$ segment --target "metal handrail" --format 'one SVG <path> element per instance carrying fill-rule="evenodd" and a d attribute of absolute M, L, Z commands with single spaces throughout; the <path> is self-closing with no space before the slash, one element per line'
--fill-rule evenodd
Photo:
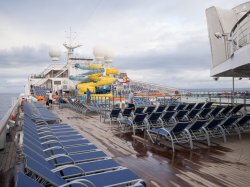
<path fill-rule="evenodd" d="M 0 123 L 0 135 L 1 135 L 5 128 L 7 124 L 10 117 L 10 116 L 14 110 L 15 110 L 18 105 L 18 100 L 16 100 L 16 101 L 13 105 L 7 112 L 1 120 Z"/>
<path fill-rule="evenodd" d="M 250 11 L 249 11 L 245 13 L 236 23 L 232 29 L 230 33 L 230 36 L 232 36 L 232 35 L 240 23 L 246 18 L 247 18 L 247 17 L 250 13 Z"/>

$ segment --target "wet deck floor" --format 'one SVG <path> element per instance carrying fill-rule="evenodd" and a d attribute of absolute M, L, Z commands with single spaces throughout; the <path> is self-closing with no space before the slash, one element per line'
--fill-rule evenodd
<path fill-rule="evenodd" d="M 84 116 L 76 113 L 68 109 L 56 109 L 55 107 L 54 112 L 61 118 L 63 122 L 71 125 L 80 132 L 88 139 L 123 166 L 127 167 L 133 171 L 145 181 L 147 185 L 153 187 L 162 186 L 166 187 L 171 186 L 238 186 L 249 186 L 250 182 L 250 135 L 243 135 L 243 140 L 239 141 L 237 137 L 229 137 L 228 142 L 227 143 L 223 143 L 222 139 L 216 139 L 213 143 L 211 147 L 207 147 L 205 143 L 194 143 L 195 149 L 191 151 L 187 145 L 183 146 L 177 146 L 177 151 L 173 154 L 171 147 L 167 148 L 146 143 L 141 137 L 132 138 L 131 134 L 122 135 L 118 134 L 114 125 L 111 126 L 107 123 L 100 122 L 99 116 L 95 115 L 90 115 Z"/>

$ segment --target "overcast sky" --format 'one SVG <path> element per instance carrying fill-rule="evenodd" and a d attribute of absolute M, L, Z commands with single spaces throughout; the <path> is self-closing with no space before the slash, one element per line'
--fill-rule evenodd
<path fill-rule="evenodd" d="M 23 91 L 24 84 L 29 74 L 34 73 L 39 73 L 51 62 L 48 54 L 49 46 L 54 45 L 61 46 L 63 52 L 62 43 L 66 42 L 66 31 L 71 27 L 76 34 L 77 42 L 84 45 L 75 52 L 80 55 L 92 56 L 93 47 L 100 44 L 115 52 L 113 66 L 118 67 L 123 72 L 127 72 L 130 78 L 178 88 L 210 88 L 231 87 L 231 79 L 224 78 L 216 82 L 209 76 L 211 59 L 205 13 L 205 9 L 214 6 L 228 9 L 247 1 L 241 0 L 176 0 L 172 1 L 164 0 L 51 0 L 35 1 L 31 0 L 13 0 L 9 1 L 0 1 L 0 92 L 18 92 Z M 250 80 L 236 81 L 236 87 L 249 87 Z M 65 62 L 64 57 L 60 61 Z"/>

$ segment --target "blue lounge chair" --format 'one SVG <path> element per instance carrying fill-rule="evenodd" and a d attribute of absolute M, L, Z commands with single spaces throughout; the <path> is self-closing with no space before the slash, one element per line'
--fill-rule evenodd
<path fill-rule="evenodd" d="M 202 108 L 204 109 L 207 108 L 211 108 L 211 107 L 213 104 L 213 102 L 206 102 L 203 106 Z"/>
<path fill-rule="evenodd" d="M 189 110 L 193 109 L 194 105 L 195 107 L 195 103 L 191 103 L 187 104 L 187 106 L 183 109 L 187 110 Z"/>
<path fill-rule="evenodd" d="M 174 116 L 174 120 L 177 121 L 185 121 L 186 120 L 185 117 L 188 112 L 188 110 L 180 110 L 176 112 Z"/>
<path fill-rule="evenodd" d="M 243 108 L 244 104 L 239 104 L 235 106 L 234 107 L 230 112 L 230 115 L 235 115 L 239 114 L 241 117 L 243 114 L 240 110 Z"/>
<path fill-rule="evenodd" d="M 128 118 L 132 116 L 132 114 L 133 108 L 125 108 L 122 112 L 121 114 L 123 118 Z"/>
<path fill-rule="evenodd" d="M 200 110 L 204 105 L 204 103 L 197 103 L 194 107 L 193 109 L 199 109 Z"/>
<path fill-rule="evenodd" d="M 244 131 L 249 130 L 250 126 L 248 122 L 250 121 L 250 114 L 247 114 L 245 115 L 239 119 L 236 123 L 239 128 L 242 132 L 246 132 Z"/>
<path fill-rule="evenodd" d="M 223 107 L 219 114 L 221 117 L 225 117 L 229 115 L 230 111 L 235 107 L 231 105 L 226 106 L 224 109 Z"/>
<path fill-rule="evenodd" d="M 166 111 L 174 111 L 174 110 L 176 107 L 176 105 L 169 105 L 166 109 Z"/>
<path fill-rule="evenodd" d="M 206 141 L 209 137 L 208 138 L 202 129 L 202 128 L 207 122 L 207 120 L 203 120 L 199 119 L 196 120 L 190 125 L 185 129 L 189 131 L 188 135 L 190 135 L 190 139 L 191 141 L 196 140 L 205 140 L 206 138 Z"/>
<path fill-rule="evenodd" d="M 121 168 L 117 170 L 113 170 L 105 172 L 90 175 L 82 176 L 78 178 L 74 178 L 67 182 L 63 179 L 57 174 L 41 164 L 35 160 L 27 156 L 26 161 L 26 166 L 25 164 L 27 174 L 33 176 L 36 180 L 40 181 L 46 186 L 52 185 L 57 186 L 69 186 L 71 183 L 74 187 L 74 184 L 78 184 L 80 183 L 85 184 L 85 186 L 93 187 L 114 186 L 118 186 L 120 185 L 125 186 L 138 183 L 141 182 L 141 179 L 129 170 L 126 168 Z"/>
<path fill-rule="evenodd" d="M 183 110 L 184 110 L 184 109 L 186 106 L 186 104 L 179 104 L 175 109 L 176 111 Z"/>
<path fill-rule="evenodd" d="M 162 113 L 158 112 L 153 112 L 147 117 L 149 118 L 146 118 L 147 123 L 148 121 L 149 128 L 156 127 L 162 127 L 163 125 L 160 119 L 160 117 Z"/>
<path fill-rule="evenodd" d="M 171 142 L 173 152 L 175 152 L 175 149 L 174 144 L 177 143 L 185 143 L 189 142 L 192 149 L 192 140 L 190 140 L 190 136 L 188 134 L 189 132 L 184 129 L 188 126 L 189 122 L 177 122 L 173 127 L 169 128 L 153 128 L 149 130 L 147 130 L 147 134 L 148 134 L 152 142 L 155 143 L 159 142 L 162 137 L 166 140 Z M 152 137 L 155 136 L 155 138 Z"/>
<path fill-rule="evenodd" d="M 222 128 L 218 128 L 219 124 L 225 119 L 223 118 L 214 118 L 211 120 L 204 126 L 202 128 L 206 135 L 207 139 L 208 146 L 212 145 L 211 144 L 210 141 L 210 137 L 219 137 L 223 136 L 221 129 Z"/>
<path fill-rule="evenodd" d="M 218 107 L 213 108 L 209 114 L 210 117 L 214 117 L 214 118 L 218 116 L 219 116 L 219 114 L 222 109 L 222 107 L 220 106 L 216 106 Z"/>
<path fill-rule="evenodd" d="M 190 121 L 194 119 L 200 111 L 200 109 L 192 109 L 192 110 L 188 112 L 185 116 L 187 120 L 191 120 Z"/>
<path fill-rule="evenodd" d="M 149 115 L 155 110 L 155 106 L 148 106 L 144 112 L 145 113 L 148 115 Z"/>
<path fill-rule="evenodd" d="M 155 112 L 161 112 L 161 113 L 165 111 L 163 110 L 165 110 L 167 106 L 165 105 L 159 105 L 157 109 L 156 108 Z"/>
<path fill-rule="evenodd" d="M 222 133 L 224 140 L 225 143 L 227 141 L 226 136 L 227 135 L 234 134 L 235 131 L 238 134 L 239 138 L 240 139 L 241 139 L 241 135 L 240 130 L 236 124 L 236 121 L 239 120 L 240 116 L 232 116 L 234 115 L 230 116 L 224 120 L 220 125 L 219 123 L 219 128 L 221 128 L 221 129 L 223 133 Z"/>
<path fill-rule="evenodd" d="M 132 128 L 133 133 L 135 136 L 135 132 L 137 129 L 144 130 L 148 128 L 147 121 L 146 123 L 145 119 L 147 115 L 148 114 L 142 113 L 144 114 L 136 114 L 134 118 L 132 120 L 130 119 L 123 120 L 119 121 L 119 126 L 122 130 L 122 132 L 126 132 L 130 129 Z M 126 129 L 127 127 L 127 131 Z"/>
<path fill-rule="evenodd" d="M 43 185 L 34 180 L 30 177 L 29 177 L 26 175 L 20 172 L 17 174 L 17 178 L 16 182 L 15 187 L 43 187 Z"/>
<path fill-rule="evenodd" d="M 145 108 L 146 107 L 136 107 L 135 112 L 134 110 L 133 115 L 140 114 L 142 114 Z"/>
<path fill-rule="evenodd" d="M 161 118 L 160 118 L 164 126 L 168 125 L 169 123 L 169 121 L 170 123 L 172 119 L 174 121 L 173 117 L 175 113 L 175 111 L 167 111 L 167 112 L 163 114 Z"/>
<path fill-rule="evenodd" d="M 110 123 L 111 126 L 112 122 L 112 121 L 117 122 L 118 120 L 118 118 L 122 117 L 120 115 L 121 109 L 119 108 L 115 108 L 111 110 L 112 111 L 107 112 L 105 117 L 104 118 L 104 123 L 106 119 L 108 119 Z"/>
<path fill-rule="evenodd" d="M 198 119 L 208 119 L 209 117 L 209 113 L 211 112 L 212 108 L 203 108 L 197 115 Z"/>

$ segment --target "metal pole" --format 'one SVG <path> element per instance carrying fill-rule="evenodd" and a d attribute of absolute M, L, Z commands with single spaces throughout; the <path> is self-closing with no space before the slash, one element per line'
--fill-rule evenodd
<path fill-rule="evenodd" d="M 233 86 L 232 84 L 233 88 L 232 98 L 231 102 L 233 106 L 234 103 L 234 89 L 235 91 L 234 84 L 234 77 L 233 75 L 232 80 Z"/>

